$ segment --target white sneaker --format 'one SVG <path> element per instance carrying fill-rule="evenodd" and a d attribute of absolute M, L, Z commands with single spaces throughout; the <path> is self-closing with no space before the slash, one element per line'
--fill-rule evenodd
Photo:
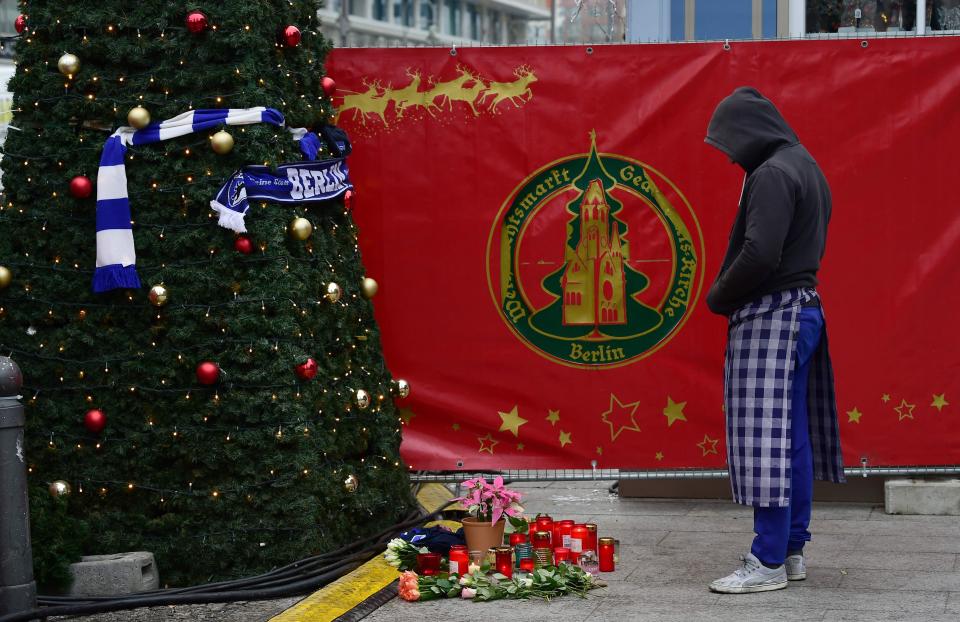
<path fill-rule="evenodd" d="M 742 566 L 729 575 L 710 583 L 710 590 L 715 592 L 737 594 L 777 590 L 786 588 L 788 584 L 787 574 L 783 565 L 773 569 L 765 567 L 753 554 L 749 554 L 745 557 L 741 556 Z"/>
<path fill-rule="evenodd" d="M 797 554 L 786 557 L 785 566 L 788 581 L 797 581 L 804 580 L 806 576 L 805 560 L 803 554 Z"/>

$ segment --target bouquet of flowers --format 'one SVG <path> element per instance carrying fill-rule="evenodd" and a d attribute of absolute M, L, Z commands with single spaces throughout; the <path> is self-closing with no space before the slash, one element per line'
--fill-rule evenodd
<path fill-rule="evenodd" d="M 479 520 L 490 520 L 491 524 L 495 524 L 504 515 L 511 518 L 520 518 L 524 508 L 519 504 L 521 493 L 507 489 L 501 476 L 496 476 L 491 484 L 482 477 L 466 480 L 461 485 L 466 489 L 464 495 L 453 500 L 462 504 L 467 508 L 467 512 Z"/>
<path fill-rule="evenodd" d="M 414 572 L 402 572 L 399 584 L 399 596 L 406 601 L 421 601 L 458 597 L 469 600 L 482 601 L 505 599 L 518 599 L 541 598 L 546 600 L 568 594 L 586 597 L 588 591 L 606 584 L 575 565 L 562 564 L 556 567 L 545 567 L 528 574 L 518 574 L 510 578 L 498 573 L 487 576 L 481 571 L 475 571 L 459 578 L 442 573 L 430 576 L 419 576 Z"/>
<path fill-rule="evenodd" d="M 395 567 L 402 571 L 411 570 L 417 568 L 417 555 L 420 553 L 428 553 L 427 547 L 418 547 L 401 538 L 395 538 L 388 543 L 387 548 L 384 554 L 385 559 L 390 565 Z"/>

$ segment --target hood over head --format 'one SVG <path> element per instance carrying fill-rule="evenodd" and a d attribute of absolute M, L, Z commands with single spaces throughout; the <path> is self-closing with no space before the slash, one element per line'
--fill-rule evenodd
<path fill-rule="evenodd" d="M 739 87 L 717 105 L 709 124 L 705 142 L 721 150 L 749 174 L 781 147 L 798 143 L 799 139 L 770 100 L 766 99 L 759 91 L 752 87 Z"/>

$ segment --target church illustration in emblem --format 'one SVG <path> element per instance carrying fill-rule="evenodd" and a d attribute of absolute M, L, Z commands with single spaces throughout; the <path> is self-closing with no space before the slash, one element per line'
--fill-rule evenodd
<path fill-rule="evenodd" d="M 531 327 L 543 334 L 568 339 L 610 340 L 629 339 L 651 332 L 664 322 L 659 311 L 638 300 L 636 296 L 649 288 L 650 278 L 629 264 L 631 257 L 627 223 L 618 216 L 624 206 L 610 193 L 617 184 L 616 180 L 604 167 L 596 148 L 595 135 L 592 139 L 591 151 L 582 171 L 572 182 L 572 187 L 580 191 L 577 196 L 566 208 L 571 217 L 567 224 L 567 234 L 563 249 L 563 266 L 543 279 L 542 288 L 556 298 L 553 302 L 535 312 L 529 319 Z"/>
<path fill-rule="evenodd" d="M 618 227 L 609 227 L 610 211 L 600 178 L 590 181 L 581 203 L 580 214 L 580 238 L 576 249 L 567 248 L 566 267 L 562 280 L 563 296 L 563 324 L 568 325 L 594 325 L 627 324 L 625 300 L 624 247 Z"/>

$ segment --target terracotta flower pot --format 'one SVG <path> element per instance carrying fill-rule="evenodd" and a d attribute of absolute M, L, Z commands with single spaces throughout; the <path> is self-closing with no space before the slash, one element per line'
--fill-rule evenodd
<path fill-rule="evenodd" d="M 469 551 L 483 551 L 485 554 L 489 548 L 502 545 L 505 526 L 505 520 L 501 519 L 497 523 L 493 524 L 488 520 L 482 520 L 472 517 L 467 517 L 462 520 L 467 547 Z"/>

